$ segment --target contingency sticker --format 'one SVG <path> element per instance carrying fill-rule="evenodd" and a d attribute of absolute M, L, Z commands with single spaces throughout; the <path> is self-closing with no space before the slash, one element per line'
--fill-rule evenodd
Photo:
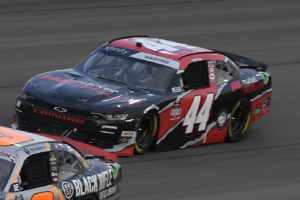
<path fill-rule="evenodd" d="M 16 155 L 12 153 L 6 151 L 0 150 L 0 158 L 8 161 L 14 162 L 16 157 Z"/>
<path fill-rule="evenodd" d="M 131 55 L 130 57 L 147 61 L 152 62 L 158 64 L 164 65 L 175 69 L 178 69 L 180 65 L 179 62 L 178 62 L 174 60 L 158 56 L 142 52 Z"/>

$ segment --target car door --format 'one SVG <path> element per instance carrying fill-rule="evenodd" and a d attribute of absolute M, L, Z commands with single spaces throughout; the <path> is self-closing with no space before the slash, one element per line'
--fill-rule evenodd
<path fill-rule="evenodd" d="M 214 98 L 218 88 L 217 84 L 215 82 L 215 61 L 197 61 L 189 64 L 186 68 L 182 75 L 182 86 L 184 90 L 173 103 L 172 107 L 163 111 L 161 114 L 161 118 L 163 118 L 165 126 L 160 128 L 160 133 L 164 131 L 164 135 L 159 138 L 158 139 L 156 146 L 158 150 L 165 150 L 183 148 L 188 142 L 196 139 L 202 136 L 206 131 L 209 124 L 211 115 L 210 114 L 214 104 Z"/>
<path fill-rule="evenodd" d="M 36 199 L 50 200 L 54 200 L 59 199 L 56 193 L 52 191 L 50 186 L 53 182 L 52 175 L 49 169 L 50 165 L 49 164 L 50 157 L 49 156 L 49 152 L 45 152 L 41 153 L 33 154 L 26 158 L 21 169 L 17 179 L 18 179 L 18 183 L 11 185 L 10 189 L 10 193 L 11 199 L 16 199 L 20 200 L 27 199 L 38 200 Z"/>
<path fill-rule="evenodd" d="M 227 132 L 226 124 L 228 116 L 241 95 L 241 83 L 239 77 L 240 74 L 238 68 L 230 59 L 225 57 L 225 60 L 214 60 L 200 61 L 189 64 L 183 77 L 184 86 L 191 90 L 193 90 L 182 99 L 186 112 L 182 125 L 182 130 L 188 141 L 180 148 L 203 144 L 221 142 L 225 139 Z"/>
<path fill-rule="evenodd" d="M 66 144 L 59 143 L 55 145 L 56 150 L 48 152 L 37 153 L 29 156 L 24 162 L 19 174 L 18 179 L 18 184 L 11 185 L 11 190 L 12 194 L 15 199 L 40 199 L 47 200 L 66 199 L 64 198 L 71 199 L 75 194 L 74 187 L 63 182 L 72 179 L 78 179 L 82 177 L 85 170 L 88 166 L 86 166 L 83 159 L 78 152 L 71 147 Z"/>
<path fill-rule="evenodd" d="M 183 113 L 185 113 L 182 125 L 182 133 L 187 137 L 193 138 L 203 134 L 207 128 L 211 111 L 213 105 L 215 93 L 217 87 L 214 83 L 215 78 L 214 67 L 214 61 L 199 61 L 197 62 L 193 62 L 188 65 L 182 77 L 185 90 L 190 91 L 182 99 Z"/>

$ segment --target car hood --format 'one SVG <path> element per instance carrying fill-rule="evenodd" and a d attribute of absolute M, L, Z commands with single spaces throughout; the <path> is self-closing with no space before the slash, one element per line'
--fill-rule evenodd
<path fill-rule="evenodd" d="M 150 93 L 146 91 L 129 88 L 124 84 L 94 77 L 69 69 L 70 70 L 62 70 L 44 73 L 34 77 L 24 86 L 23 91 L 24 94 L 31 96 L 51 104 L 62 107 L 94 112 L 106 112 L 110 113 L 114 112 L 116 113 L 124 110 L 140 108 L 146 107 L 162 99 L 163 95 Z"/>

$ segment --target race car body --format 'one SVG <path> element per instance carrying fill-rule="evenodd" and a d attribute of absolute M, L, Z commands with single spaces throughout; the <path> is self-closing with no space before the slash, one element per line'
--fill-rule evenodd
<path fill-rule="evenodd" d="M 146 37 L 128 37 L 116 39 L 106 43 L 93 52 L 73 69 L 60 70 L 46 73 L 35 76 L 25 85 L 16 105 L 16 123 L 18 129 L 36 132 L 41 132 L 69 138 L 98 146 L 111 152 L 115 152 L 121 155 L 132 155 L 134 151 L 141 154 L 146 152 L 151 148 L 161 151 L 191 147 L 203 144 L 222 142 L 226 140 L 234 142 L 242 139 L 247 132 L 250 124 L 269 112 L 272 91 L 271 84 L 271 75 L 266 71 L 267 66 L 247 58 L 228 53 L 174 42 L 166 40 Z"/>
<path fill-rule="evenodd" d="M 119 198 L 120 190 L 121 170 L 120 166 L 115 162 L 110 161 L 106 158 L 106 163 L 96 156 L 89 155 L 90 159 L 86 159 L 71 145 L 65 142 L 58 141 L 34 134 L 2 127 L 0 127 L 0 165 L 1 169 L 0 178 L 0 200 L 25 200 L 29 199 L 34 200 L 74 200 L 85 199 L 89 200 L 108 199 L 113 200 Z M 75 142 L 76 146 L 81 144 L 79 142 Z M 103 150 L 99 150 L 100 154 Z M 106 157 L 105 153 L 102 156 Z"/>

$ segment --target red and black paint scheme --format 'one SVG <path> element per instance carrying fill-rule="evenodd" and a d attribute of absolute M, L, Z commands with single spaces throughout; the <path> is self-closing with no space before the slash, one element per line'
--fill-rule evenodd
<path fill-rule="evenodd" d="M 106 43 L 93 52 L 73 69 L 60 70 L 37 75 L 27 82 L 17 101 L 16 108 L 16 124 L 18 129 L 55 135 L 84 142 L 124 156 L 130 156 L 134 153 L 144 153 L 152 148 L 158 151 L 187 148 L 205 144 L 216 143 L 226 141 L 236 142 L 241 140 L 248 131 L 249 125 L 269 112 L 272 92 L 271 83 L 271 76 L 266 65 L 247 58 L 229 53 L 197 47 L 165 40 L 140 36 L 115 39 Z"/>

